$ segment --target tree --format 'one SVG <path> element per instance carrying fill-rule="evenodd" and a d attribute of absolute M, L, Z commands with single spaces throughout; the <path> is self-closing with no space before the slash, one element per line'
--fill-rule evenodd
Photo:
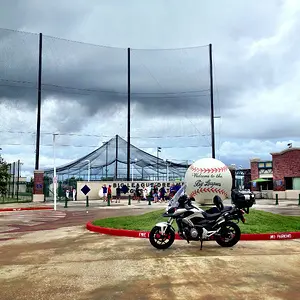
<path fill-rule="evenodd" d="M 26 182 L 26 192 L 28 193 L 32 193 L 33 191 L 34 184 L 34 180 L 33 177 L 31 177 L 30 182 Z"/>
<path fill-rule="evenodd" d="M 8 189 L 8 181 L 10 177 L 10 175 L 8 169 L 8 165 L 0 156 L 0 195 L 3 196 L 7 195 Z"/>

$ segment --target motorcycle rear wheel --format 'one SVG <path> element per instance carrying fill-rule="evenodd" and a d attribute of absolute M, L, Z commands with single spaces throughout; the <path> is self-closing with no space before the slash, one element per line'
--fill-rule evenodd
<path fill-rule="evenodd" d="M 215 239 L 218 244 L 223 247 L 232 247 L 238 243 L 240 239 L 241 235 L 241 232 L 239 227 L 236 223 L 232 222 L 227 222 L 221 230 L 221 235 L 216 236 L 216 239 Z M 230 228 L 234 230 L 229 230 L 232 232 L 229 232 L 228 228 Z"/>
<path fill-rule="evenodd" d="M 175 232 L 171 229 L 167 229 L 165 234 L 163 235 L 160 234 L 161 227 L 156 226 L 151 229 L 149 236 L 150 243 L 156 248 L 162 250 L 169 248 L 173 243 L 175 239 Z M 161 240 L 161 244 L 160 242 Z"/>

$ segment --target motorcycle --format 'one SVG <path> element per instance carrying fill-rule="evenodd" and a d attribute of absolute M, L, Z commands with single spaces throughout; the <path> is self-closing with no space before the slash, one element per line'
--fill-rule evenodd
<path fill-rule="evenodd" d="M 180 237 L 190 243 L 190 241 L 201 241 L 200 249 L 202 251 L 203 241 L 215 240 L 221 247 L 231 247 L 238 243 L 240 239 L 241 233 L 239 226 L 236 224 L 241 220 L 244 224 L 245 220 L 244 216 L 245 210 L 238 207 L 236 205 L 224 207 L 222 200 L 219 196 L 214 196 L 214 207 L 206 211 L 192 204 L 193 198 L 190 198 L 185 195 L 185 190 L 186 186 L 183 186 L 170 201 L 165 213 L 161 216 L 169 218 L 167 222 L 160 222 L 155 225 L 150 232 L 149 237 L 150 242 L 156 249 L 167 249 L 172 245 L 175 239 L 175 230 L 172 225 L 175 220 L 178 228 L 178 233 Z"/>

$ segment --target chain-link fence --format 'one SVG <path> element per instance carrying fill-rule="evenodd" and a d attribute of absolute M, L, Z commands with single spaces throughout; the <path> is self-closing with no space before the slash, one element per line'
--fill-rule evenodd
<path fill-rule="evenodd" d="M 22 164 L 19 159 L 18 161 L 7 164 L 8 170 L 7 186 L 5 193 L 2 194 L 0 198 L 0 203 L 26 202 L 31 202 L 33 198 L 33 180 L 27 181 L 27 177 L 21 177 L 21 168 Z"/>

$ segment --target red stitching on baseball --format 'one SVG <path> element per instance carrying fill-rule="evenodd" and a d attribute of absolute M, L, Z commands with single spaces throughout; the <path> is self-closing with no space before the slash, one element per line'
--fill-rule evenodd
<path fill-rule="evenodd" d="M 209 173 L 224 172 L 228 170 L 228 167 L 226 166 L 222 167 L 210 168 L 211 169 L 207 168 L 203 168 L 192 166 L 191 165 L 191 170 L 195 172 L 205 173 Z"/>
<path fill-rule="evenodd" d="M 222 189 L 210 188 L 200 188 L 198 189 L 193 191 L 190 195 L 191 197 L 195 197 L 196 195 L 204 192 L 207 193 L 205 192 L 209 192 L 225 195 L 227 198 L 227 193 L 226 191 Z"/>

